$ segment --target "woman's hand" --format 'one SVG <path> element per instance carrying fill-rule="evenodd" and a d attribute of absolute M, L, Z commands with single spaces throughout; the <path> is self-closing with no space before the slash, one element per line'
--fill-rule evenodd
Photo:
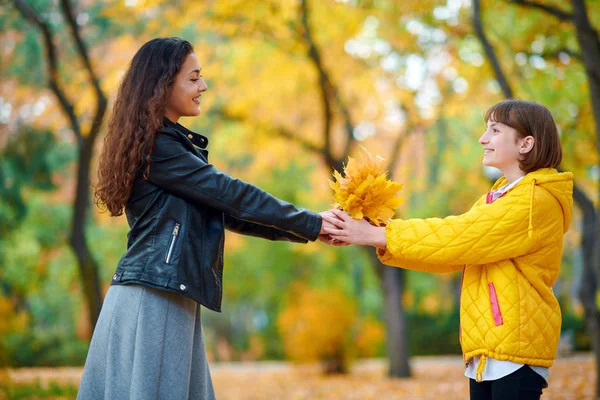
<path fill-rule="evenodd" d="M 322 224 L 321 231 L 318 237 L 319 240 L 327 244 L 335 246 L 346 246 L 350 243 L 345 243 L 334 239 L 330 237 L 330 235 L 326 233 L 326 229 L 333 229 L 337 227 L 329 221 L 337 218 L 333 212 L 330 210 L 323 212 L 319 213 L 322 217 Z"/>
<path fill-rule="evenodd" d="M 356 220 L 349 216 L 348 212 L 334 209 L 322 214 L 324 222 L 322 229 L 331 239 L 350 244 L 364 245 L 368 245 L 383 249 L 386 249 L 386 244 L 385 227 L 378 227 L 371 225 L 367 220 Z"/>

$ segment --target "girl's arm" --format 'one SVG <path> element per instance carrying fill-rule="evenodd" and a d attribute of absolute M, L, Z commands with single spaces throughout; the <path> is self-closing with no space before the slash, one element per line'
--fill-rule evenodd
<path fill-rule="evenodd" d="M 412 260 L 394 257 L 385 250 L 378 249 L 377 254 L 382 263 L 387 265 L 415 271 L 434 273 L 451 273 L 462 270 L 464 268 L 464 264 L 459 265 L 455 264 L 435 263 L 429 263 L 416 260 Z"/>
<path fill-rule="evenodd" d="M 533 226 L 533 221 L 544 221 L 544 224 L 556 224 L 556 229 L 562 229 L 562 219 L 556 217 L 556 210 L 550 201 L 534 202 L 530 204 L 530 195 L 501 198 L 492 203 L 472 208 L 469 212 L 458 216 L 451 216 L 442 219 L 438 218 L 404 220 L 400 219 L 394 220 L 384 228 L 372 227 L 366 222 L 353 220 L 345 213 L 338 212 L 338 218 L 344 219 L 339 224 L 341 230 L 327 233 L 338 240 L 354 243 L 374 245 L 386 251 L 379 255 L 382 262 L 401 266 L 403 260 L 442 265 L 486 264 L 520 256 L 530 251 L 538 238 Z"/>
<path fill-rule="evenodd" d="M 384 264 L 410 270 L 425 272 L 440 273 L 449 273 L 462 270 L 465 265 L 455 265 L 447 263 L 430 263 L 418 260 L 394 257 L 387 251 L 387 242 L 386 227 L 377 227 L 372 225 L 365 220 L 358 221 L 349 217 L 347 213 L 337 210 L 332 210 L 333 216 L 327 214 L 323 215 L 323 219 L 331 225 L 336 225 L 339 229 L 331 229 L 325 228 L 325 232 L 329 233 L 333 240 L 338 240 L 347 243 L 373 246 L 377 248 L 377 255 Z"/>

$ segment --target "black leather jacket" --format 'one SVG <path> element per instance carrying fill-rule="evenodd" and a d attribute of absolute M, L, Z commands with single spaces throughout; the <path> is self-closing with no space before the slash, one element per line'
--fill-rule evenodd
<path fill-rule="evenodd" d="M 182 294 L 215 311 L 220 311 L 222 298 L 224 228 L 242 234 L 274 240 L 282 240 L 301 243 L 317 240 L 322 221 L 320 215 L 307 210 L 299 210 L 291 204 L 280 200 L 252 185 L 220 172 L 208 163 L 207 138 L 166 119 L 157 137 L 151 155 L 151 161 L 148 179 L 136 178 L 125 211 L 130 229 L 128 234 L 127 251 L 121 259 L 112 280 L 112 285 L 129 284 L 139 284 Z"/>

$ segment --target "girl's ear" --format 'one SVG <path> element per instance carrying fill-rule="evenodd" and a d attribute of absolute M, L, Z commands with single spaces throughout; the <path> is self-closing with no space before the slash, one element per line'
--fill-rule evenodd
<path fill-rule="evenodd" d="M 535 143 L 535 138 L 532 136 L 528 136 L 520 140 L 520 144 L 519 151 L 521 154 L 525 154 L 529 153 L 532 149 Z"/>

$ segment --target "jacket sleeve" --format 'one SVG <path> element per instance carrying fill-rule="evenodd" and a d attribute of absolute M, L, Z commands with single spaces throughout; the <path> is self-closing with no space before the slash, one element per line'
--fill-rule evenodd
<path fill-rule="evenodd" d="M 287 241 L 297 243 L 307 243 L 307 240 L 288 232 L 274 228 L 249 222 L 241 220 L 225 213 L 225 228 L 238 234 L 266 239 L 274 241 Z"/>
<path fill-rule="evenodd" d="M 322 220 L 320 215 L 310 211 L 297 208 L 291 204 L 281 200 L 250 184 L 222 173 L 186 148 L 181 142 L 166 135 L 158 135 L 151 157 L 151 163 L 148 180 L 170 192 L 192 203 L 208 205 L 238 219 L 289 232 L 309 241 L 316 240 L 320 232 Z"/>
<path fill-rule="evenodd" d="M 388 250 L 377 249 L 377 253 L 383 264 L 409 270 L 433 273 L 450 273 L 462 270 L 464 268 L 464 264 L 436 264 L 424 262 L 416 260 L 411 260 L 399 258 L 395 258 L 390 254 Z"/>
<path fill-rule="evenodd" d="M 486 264 L 520 256 L 530 251 L 534 244 L 535 238 L 531 225 L 532 213 L 544 212 L 537 206 L 535 212 L 529 199 L 521 197 L 499 198 L 494 203 L 481 205 L 473 208 L 467 213 L 442 219 L 438 218 L 401 220 L 395 220 L 386 226 L 386 251 L 379 256 L 382 263 L 402 266 L 403 260 L 422 263 L 440 265 Z M 421 271 L 428 267 L 422 265 Z"/>

